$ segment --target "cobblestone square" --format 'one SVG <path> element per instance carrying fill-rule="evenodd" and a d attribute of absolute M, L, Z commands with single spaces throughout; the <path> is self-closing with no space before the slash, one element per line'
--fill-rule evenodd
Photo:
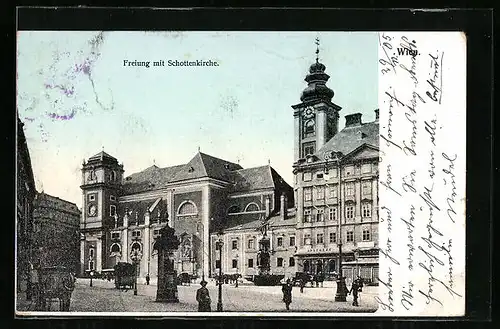
<path fill-rule="evenodd" d="M 360 295 L 359 307 L 352 306 L 352 296 L 348 295 L 346 302 L 334 302 L 336 287 L 335 282 L 325 282 L 324 287 L 306 287 L 301 294 L 299 287 L 294 287 L 292 292 L 293 298 L 290 311 L 286 311 L 282 298 L 281 286 L 266 287 L 243 283 L 237 287 L 226 283 L 223 287 L 223 306 L 225 312 L 325 312 L 329 313 L 344 312 L 374 312 L 377 308 L 377 303 L 374 298 L 378 287 L 365 287 Z M 134 297 L 133 290 L 119 290 L 114 287 L 114 282 L 99 280 L 94 280 L 91 288 L 87 279 L 78 279 L 71 300 L 70 312 L 197 312 L 196 291 L 200 286 L 197 282 L 190 285 L 178 286 L 179 303 L 159 303 L 155 301 L 157 286 L 138 283 L 138 295 Z M 208 288 L 210 292 L 212 312 L 216 311 L 218 292 L 218 288 L 213 281 L 209 280 Z M 20 294 L 18 300 L 18 311 L 30 310 L 31 303 L 22 300 L 24 295 Z M 59 311 L 58 304 L 54 302 L 50 311 Z"/>

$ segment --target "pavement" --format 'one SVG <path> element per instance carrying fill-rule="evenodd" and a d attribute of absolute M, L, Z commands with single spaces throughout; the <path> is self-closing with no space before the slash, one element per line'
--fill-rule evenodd
<path fill-rule="evenodd" d="M 224 312 L 373 312 L 379 307 L 375 299 L 379 287 L 364 287 L 359 299 L 359 307 L 352 306 L 352 296 L 348 295 L 346 302 L 334 302 L 336 287 L 336 282 L 324 282 L 323 287 L 306 287 L 302 294 L 299 287 L 294 287 L 292 291 L 292 303 L 290 307 L 290 311 L 286 311 L 280 286 L 265 287 L 261 286 L 255 286 L 250 282 L 242 281 L 237 288 L 232 284 L 224 284 L 222 298 Z M 138 296 L 133 295 L 133 289 L 125 290 L 119 290 L 114 287 L 114 283 L 94 278 L 92 288 L 88 279 L 79 278 L 76 282 L 71 301 L 70 311 L 75 312 L 197 312 L 196 291 L 200 286 L 198 282 L 188 285 L 178 286 L 178 293 L 179 303 L 161 303 L 155 301 L 157 288 L 155 280 L 148 285 L 138 281 Z M 213 280 L 209 280 L 208 287 L 212 301 L 212 311 L 216 311 L 218 292 L 218 288 Z M 22 311 L 28 311 L 33 309 L 31 303 L 25 300 L 25 295 L 21 292 L 18 296 L 17 310 Z M 51 311 L 59 311 L 58 304 L 56 301 L 52 306 Z"/>

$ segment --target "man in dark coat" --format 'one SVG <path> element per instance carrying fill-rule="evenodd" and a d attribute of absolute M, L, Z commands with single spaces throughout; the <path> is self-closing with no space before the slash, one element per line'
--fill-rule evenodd
<path fill-rule="evenodd" d="M 290 279 L 287 279 L 286 283 L 282 286 L 283 298 L 283 302 L 285 303 L 287 311 L 288 309 L 289 311 L 289 305 L 291 304 L 292 300 L 292 287 L 293 287 L 290 281 Z"/>
<path fill-rule="evenodd" d="M 356 280 L 353 280 L 351 288 L 349 292 L 348 291 L 349 295 L 351 292 L 353 296 L 353 301 L 352 305 L 355 306 L 359 306 L 358 301 L 358 294 L 360 287 L 360 283 L 358 279 L 354 279 Z"/>
<path fill-rule="evenodd" d="M 146 283 L 148 286 L 150 282 L 150 278 L 149 273 L 147 273 L 145 279 L 146 279 Z"/>
<path fill-rule="evenodd" d="M 203 280 L 200 283 L 202 287 L 197 290 L 196 299 L 198 303 L 198 312 L 211 312 L 211 300 L 209 294 L 209 290 L 206 288 L 207 282 Z"/>

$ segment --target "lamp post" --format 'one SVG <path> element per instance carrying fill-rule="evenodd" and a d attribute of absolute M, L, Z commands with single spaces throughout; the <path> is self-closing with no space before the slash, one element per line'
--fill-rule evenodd
<path fill-rule="evenodd" d="M 223 233 L 222 228 L 220 228 L 218 234 L 218 239 L 216 242 L 216 247 L 218 248 L 219 252 L 219 269 L 218 286 L 219 284 L 218 291 L 218 296 L 217 311 L 222 313 L 223 309 L 222 296 L 222 286 L 223 282 L 222 273 L 222 257 L 223 237 Z"/>
<path fill-rule="evenodd" d="M 342 190 L 341 186 L 342 180 L 342 176 L 341 159 L 343 155 L 341 152 L 326 152 L 324 155 L 325 163 L 325 167 L 328 171 L 328 160 L 333 159 L 336 164 L 336 168 L 338 171 L 338 189 L 339 187 L 338 196 L 339 211 L 338 226 L 338 233 L 339 235 L 337 245 L 338 243 L 338 268 L 337 289 L 335 297 L 335 301 L 340 301 L 345 302 L 346 300 L 347 289 L 344 276 L 343 278 L 342 267 L 342 219 L 343 215 L 342 206 Z"/>
<path fill-rule="evenodd" d="M 133 262 L 134 262 L 135 266 L 135 272 L 134 291 L 134 295 L 138 295 L 137 290 L 137 285 L 138 269 L 138 265 L 142 257 L 142 254 L 140 250 L 138 249 L 132 249 L 130 257 Z"/>
<path fill-rule="evenodd" d="M 93 271 L 90 271 L 90 287 L 93 287 L 93 281 L 92 281 L 94 273 Z"/>

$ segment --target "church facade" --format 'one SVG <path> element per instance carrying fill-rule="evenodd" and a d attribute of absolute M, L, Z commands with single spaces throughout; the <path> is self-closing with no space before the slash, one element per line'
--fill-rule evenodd
<path fill-rule="evenodd" d="M 294 160 L 292 165 L 294 177 L 294 205 L 292 209 L 283 209 L 275 216 L 269 216 L 267 220 L 227 228 L 222 238 L 224 245 L 221 268 L 226 272 L 238 272 L 248 276 L 256 274 L 254 263 L 257 241 L 263 237 L 259 229 L 266 221 L 270 228 L 271 254 L 271 272 L 275 274 L 287 274 L 293 276 L 294 272 L 323 273 L 328 278 L 334 278 L 342 267 L 342 274 L 350 281 L 358 274 L 368 283 L 378 284 L 378 192 L 379 133 L 378 110 L 375 110 L 375 121 L 363 122 L 361 112 L 345 115 L 345 127 L 339 131 L 339 122 L 341 107 L 332 101 L 334 93 L 326 84 L 329 79 L 325 65 L 317 60 L 310 67 L 305 80 L 308 84 L 301 94 L 300 103 L 292 106 L 294 126 Z M 215 249 L 212 267 L 218 266 Z M 212 239 L 222 239 L 214 234 Z"/>
<path fill-rule="evenodd" d="M 112 268 L 118 262 L 138 262 L 140 276 L 144 277 L 148 272 L 152 278 L 157 276 L 157 253 L 155 249 L 155 242 L 161 228 L 168 224 L 173 227 L 180 241 L 179 249 L 175 254 L 175 264 L 178 274 L 183 272 L 200 276 L 203 272 L 207 278 L 211 275 L 210 242 L 209 236 L 216 226 L 232 226 L 256 220 L 279 209 L 282 195 L 286 195 L 290 203 L 287 207 L 293 205 L 293 190 L 270 165 L 244 169 L 240 165 L 199 152 L 187 163 L 175 166 L 163 168 L 152 166 L 142 171 L 125 177 L 123 165 L 118 163 L 117 159 L 103 151 L 85 161 L 82 166 L 82 203 L 83 207 L 80 225 L 80 251 L 81 275 L 87 275 L 92 271 L 101 273 Z"/>

